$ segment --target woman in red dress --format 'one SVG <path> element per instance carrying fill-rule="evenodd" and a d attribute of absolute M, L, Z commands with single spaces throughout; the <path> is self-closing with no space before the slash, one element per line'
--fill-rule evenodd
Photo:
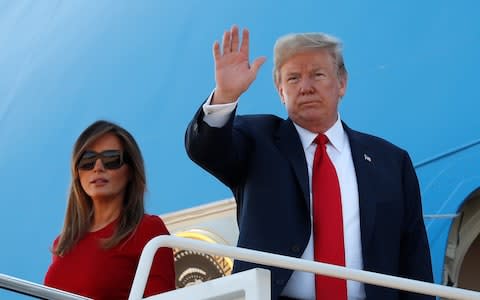
<path fill-rule="evenodd" d="M 146 214 L 144 208 L 144 195 L 146 188 L 146 178 L 143 159 L 139 147 L 131 134 L 119 126 L 108 121 L 97 121 L 84 130 L 77 140 L 74 146 L 71 166 L 72 178 L 63 228 L 60 234 L 53 243 L 53 258 L 45 277 L 45 285 L 94 299 L 127 299 L 142 251 L 147 242 L 158 235 L 169 235 L 168 231 L 160 217 Z M 168 248 L 160 248 L 155 256 L 144 295 L 146 297 L 175 289 L 174 263 L 172 250 Z"/>

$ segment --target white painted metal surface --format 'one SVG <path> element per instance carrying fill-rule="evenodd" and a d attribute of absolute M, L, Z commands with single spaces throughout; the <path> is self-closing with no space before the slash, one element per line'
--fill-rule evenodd
<path fill-rule="evenodd" d="M 3 274 L 0 274 L 0 288 L 6 289 L 11 291 L 36 297 L 41 299 L 58 300 L 86 300 L 91 299 L 84 297 L 80 296 L 42 285 L 31 282 L 14 277 Z"/>
<path fill-rule="evenodd" d="M 343 267 L 274 254 L 247 249 L 217 244 L 213 244 L 195 240 L 170 236 L 160 236 L 151 240 L 145 247 L 142 253 L 130 294 L 129 300 L 135 300 L 142 299 L 143 294 L 155 252 L 161 247 L 179 248 L 199 251 L 213 255 L 225 256 L 244 261 L 301 271 L 309 272 L 371 284 L 429 295 L 452 299 L 463 299 L 467 300 L 480 299 L 480 293 L 468 290 L 440 285 L 382 274 L 360 270 L 350 269 Z"/>
<path fill-rule="evenodd" d="M 226 300 L 260 300 L 271 299 L 270 278 L 270 271 L 263 269 L 253 269 L 250 270 L 204 282 L 199 284 L 193 285 L 173 291 L 145 298 L 149 300 L 173 300 L 184 299 L 207 300 L 219 299 Z"/>

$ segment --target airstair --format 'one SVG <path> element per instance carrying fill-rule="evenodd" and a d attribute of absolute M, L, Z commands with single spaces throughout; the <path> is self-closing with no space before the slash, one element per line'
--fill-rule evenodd
<path fill-rule="evenodd" d="M 159 247 L 163 247 L 189 249 L 214 255 L 230 257 L 235 259 L 300 271 L 310 272 L 350 280 L 354 280 L 365 283 L 440 297 L 446 299 L 480 299 L 480 292 L 457 288 L 360 270 L 353 269 L 269 253 L 229 246 L 209 243 L 191 239 L 172 236 L 160 236 L 151 240 L 145 247 L 142 253 L 130 293 L 129 300 L 138 300 L 142 299 L 155 300 L 175 300 L 180 299 L 217 300 L 261 300 L 270 299 L 270 274 L 268 270 L 262 269 L 254 269 L 171 291 L 166 293 L 143 298 L 143 294 L 147 281 L 154 255 Z M 66 300 L 89 299 L 83 297 L 6 275 L 0 273 L 0 288 L 40 299 Z"/>

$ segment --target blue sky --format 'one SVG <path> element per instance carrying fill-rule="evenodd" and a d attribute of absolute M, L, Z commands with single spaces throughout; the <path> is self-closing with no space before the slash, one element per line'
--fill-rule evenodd
<path fill-rule="evenodd" d="M 480 120 L 475 114 L 479 96 L 476 74 L 479 67 L 480 29 L 477 12 L 479 4 L 473 1 L 457 1 L 454 6 L 447 1 L 296 1 L 285 3 L 277 1 L 205 1 L 193 0 L 122 2 L 105 0 L 101 1 L 0 1 L 0 187 L 2 191 L 0 217 L 2 241 L 0 272 L 40 283 L 50 260 L 49 247 L 62 225 L 70 174 L 69 167 L 72 146 L 79 133 L 97 118 L 118 122 L 135 136 L 143 152 L 146 163 L 148 185 L 147 206 L 149 213 L 160 214 L 230 197 L 230 192 L 217 181 L 191 162 L 186 155 L 183 142 L 185 128 L 196 110 L 214 87 L 211 47 L 233 23 L 251 31 L 251 57 L 266 56 L 267 60 L 254 83 L 241 99 L 238 113 L 271 113 L 286 116 L 271 79 L 273 45 L 277 37 L 292 32 L 323 31 L 339 37 L 344 43 L 344 53 L 349 76 L 347 94 L 341 106 L 341 117 L 353 128 L 381 136 L 408 150 L 416 163 L 477 139 Z"/>

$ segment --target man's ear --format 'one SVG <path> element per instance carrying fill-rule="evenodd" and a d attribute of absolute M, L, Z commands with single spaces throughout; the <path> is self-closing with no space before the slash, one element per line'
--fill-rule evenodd
<path fill-rule="evenodd" d="M 347 87 L 347 79 L 348 79 L 346 74 L 342 76 L 340 76 L 339 80 L 339 84 L 340 88 L 339 89 L 339 93 L 340 97 L 343 97 L 345 95 Z"/>
<path fill-rule="evenodd" d="M 284 94 L 283 89 L 281 86 L 277 85 L 277 91 L 280 97 L 282 103 L 285 104 L 285 98 Z"/>

